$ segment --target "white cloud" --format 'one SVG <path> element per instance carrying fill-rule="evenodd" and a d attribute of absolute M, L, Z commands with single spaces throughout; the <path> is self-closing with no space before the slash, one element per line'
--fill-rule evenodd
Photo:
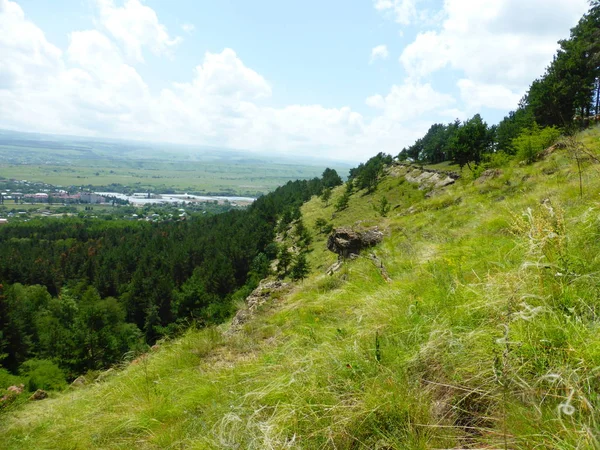
<path fill-rule="evenodd" d="M 422 117 L 440 108 L 444 110 L 455 104 L 451 97 L 434 91 L 430 84 L 411 83 L 394 86 L 386 96 L 374 95 L 366 101 L 377 109 L 376 117 L 369 120 L 347 106 L 327 108 L 317 104 L 298 104 L 275 108 L 269 105 L 273 89 L 264 77 L 246 65 L 232 49 L 206 53 L 188 82 L 173 83 L 158 93 L 153 93 L 133 66 L 128 64 L 128 44 L 104 29 L 72 31 L 68 48 L 64 53 L 47 41 L 40 29 L 26 19 L 16 3 L 0 0 L 0 50 L 11 57 L 11 66 L 0 65 L 3 79 L 17 80 L 0 88 L 0 127 L 32 131 L 128 138 L 201 144 L 255 150 L 268 150 L 361 161 L 380 150 L 396 154 L 405 145 L 409 144 L 428 128 L 430 119 Z M 22 29 L 28 29 L 26 35 L 19 34 Z M 122 43 L 125 49 L 121 50 L 116 42 Z"/>
<path fill-rule="evenodd" d="M 25 19 L 24 13 L 18 4 L 7 0 L 0 0 L 0 89 L 11 89 L 26 85 L 31 86 L 36 82 L 41 83 L 37 88 L 42 89 L 46 86 L 46 81 L 62 67 L 62 51 L 47 41 L 43 32 L 31 22 Z"/>
<path fill-rule="evenodd" d="M 362 160 L 380 151 L 394 154 L 424 134 L 433 122 L 447 122 L 457 117 L 463 119 L 480 107 L 508 109 L 514 107 L 523 88 L 543 70 L 555 50 L 555 42 L 575 22 L 577 11 L 559 0 L 547 0 L 559 15 L 545 18 L 555 30 L 542 30 L 542 21 L 532 17 L 526 24 L 511 16 L 512 6 L 524 14 L 528 11 L 515 0 L 473 3 L 462 0 L 445 0 L 446 20 L 441 28 L 420 34 L 403 52 L 401 61 L 410 76 L 392 86 L 387 93 L 376 94 L 364 99 L 370 114 L 365 116 L 347 106 L 328 108 L 318 104 L 296 104 L 273 108 L 271 85 L 265 77 L 245 64 L 232 48 L 206 53 L 187 81 L 170 84 L 159 92 L 152 91 L 133 64 L 142 60 L 146 48 L 158 54 L 167 54 L 179 41 L 170 36 L 152 9 L 135 0 L 128 0 L 120 8 L 111 0 L 96 0 L 100 6 L 100 17 L 96 22 L 98 29 L 71 32 L 68 46 L 64 52 L 49 42 L 39 28 L 27 18 L 16 2 L 0 0 L 0 128 L 200 144 L 255 150 L 275 150 L 283 152 L 357 160 Z M 457 86 L 460 98 L 438 91 L 426 77 L 448 66 L 459 72 Z M 380 0 L 374 4 L 383 10 L 395 13 L 415 3 L 396 0 Z M 385 46 L 374 47 L 372 56 L 383 58 L 390 56 Z M 545 52 L 542 58 L 536 52 Z"/>
<path fill-rule="evenodd" d="M 164 25 L 160 23 L 154 9 L 144 5 L 138 0 L 126 0 L 122 7 L 116 6 L 114 0 L 96 0 L 99 10 L 99 24 L 124 45 L 128 56 L 138 61 L 144 61 L 142 49 L 145 45 L 156 55 L 170 55 L 171 50 L 182 41 L 181 37 L 172 38 Z"/>
<path fill-rule="evenodd" d="M 561 0 L 497 0 L 493 2 L 464 0 L 445 0 L 443 13 L 445 18 L 441 29 L 419 33 L 414 41 L 403 50 L 400 61 L 411 78 L 419 79 L 445 68 L 449 68 L 461 72 L 464 78 L 459 85 L 462 97 L 472 106 L 486 106 L 505 109 L 510 101 L 521 97 L 532 80 L 541 75 L 556 50 L 556 41 L 568 35 L 569 30 L 588 7 L 587 0 L 572 0 L 568 2 Z"/>
<path fill-rule="evenodd" d="M 397 23 L 404 25 L 408 25 L 412 23 L 417 16 L 417 11 L 416 4 L 418 0 L 373 0 L 374 7 L 379 11 L 390 14 Z"/>
<path fill-rule="evenodd" d="M 265 79 L 255 71 L 245 66 L 232 49 L 227 48 L 218 54 L 207 52 L 204 57 L 204 63 L 196 67 L 196 75 L 192 83 L 176 84 L 177 89 L 184 91 L 186 95 L 203 97 L 213 96 L 238 100 L 250 100 L 271 96 L 271 88 Z"/>
<path fill-rule="evenodd" d="M 478 84 L 468 79 L 460 79 L 457 84 L 459 88 L 461 97 L 467 108 L 471 111 L 477 111 L 484 107 L 496 109 L 510 110 L 515 108 L 519 101 L 521 96 L 517 93 L 515 93 L 505 86 L 501 85 L 486 84 L 480 83 Z"/>
<path fill-rule="evenodd" d="M 193 33 L 195 31 L 195 27 L 193 24 L 189 23 L 184 23 L 181 27 L 183 31 L 189 34 Z"/>
<path fill-rule="evenodd" d="M 370 63 L 372 63 L 379 59 L 382 60 L 386 60 L 389 56 L 389 52 L 386 45 L 378 45 L 372 49 L 371 54 Z"/>

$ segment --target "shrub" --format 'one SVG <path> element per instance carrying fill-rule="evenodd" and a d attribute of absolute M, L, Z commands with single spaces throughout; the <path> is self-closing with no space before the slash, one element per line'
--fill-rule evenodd
<path fill-rule="evenodd" d="M 535 122 L 532 127 L 524 129 L 518 137 L 513 140 L 513 145 L 517 152 L 517 157 L 528 164 L 535 162 L 538 158 L 541 152 L 555 143 L 560 136 L 560 131 L 555 127 L 540 128 Z"/>
<path fill-rule="evenodd" d="M 499 152 L 485 154 L 483 160 L 483 164 L 486 169 L 490 169 L 499 168 L 507 166 L 509 161 L 510 161 L 511 157 L 510 155 L 502 151 L 497 151 Z"/>
<path fill-rule="evenodd" d="M 25 380 L 18 376 L 12 374 L 5 369 L 0 367 L 0 390 L 5 389 L 10 386 L 24 384 Z"/>
<path fill-rule="evenodd" d="M 31 359 L 23 363 L 21 367 L 21 372 L 23 376 L 27 378 L 27 387 L 29 391 L 36 391 L 37 389 L 52 390 L 60 390 L 66 387 L 67 385 L 64 372 L 54 363 L 49 360 L 43 360 Z"/>

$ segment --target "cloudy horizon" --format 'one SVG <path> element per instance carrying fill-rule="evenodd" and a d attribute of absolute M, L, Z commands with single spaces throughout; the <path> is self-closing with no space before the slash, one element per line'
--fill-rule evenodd
<path fill-rule="evenodd" d="M 59 0 L 49 5 L 41 0 L 0 0 L 0 128 L 45 133 L 202 145 L 236 149 L 276 151 L 290 155 L 361 161 L 381 151 L 395 154 L 424 134 L 432 123 L 465 119 L 479 112 L 491 125 L 515 108 L 531 82 L 542 74 L 558 47 L 557 40 L 567 38 L 570 30 L 588 9 L 587 0 L 502 0 L 476 3 L 466 0 L 366 0 L 350 3 L 334 0 L 326 4 L 311 0 L 296 6 L 261 0 L 250 5 L 239 0 L 200 5 L 188 0 L 167 5 L 157 0 Z"/>

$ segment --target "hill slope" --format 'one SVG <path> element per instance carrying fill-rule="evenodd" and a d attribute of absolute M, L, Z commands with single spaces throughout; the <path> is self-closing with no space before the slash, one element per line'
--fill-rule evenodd
<path fill-rule="evenodd" d="M 599 318 L 600 294 L 600 165 L 586 154 L 578 162 L 569 150 L 558 150 L 532 166 L 508 165 L 474 182 L 466 169 L 461 180 L 432 197 L 392 169 L 373 194 L 353 193 L 348 208 L 335 214 L 333 206 L 345 188 L 337 188 L 328 207 L 316 197 L 302 207 L 303 221 L 313 232 L 310 276 L 287 291 L 274 291 L 270 301 L 236 331 L 224 327 L 191 331 L 120 370 L 106 373 L 102 381 L 26 405 L 0 418 L 1 449 L 73 449 L 336 448 L 340 449 L 497 448 L 599 448 L 598 427 L 600 347 Z M 337 257 L 325 249 L 326 236 L 313 229 L 318 218 L 324 218 L 336 226 L 377 227 L 385 233 L 384 242 L 329 276 L 324 273 Z M 594 154 L 600 153 L 598 128 L 580 137 Z M 374 207 L 384 195 L 393 207 L 386 217 L 380 217 Z M 371 252 L 385 266 L 390 282 L 369 256 Z M 578 163 L 582 169 L 581 196 Z"/>

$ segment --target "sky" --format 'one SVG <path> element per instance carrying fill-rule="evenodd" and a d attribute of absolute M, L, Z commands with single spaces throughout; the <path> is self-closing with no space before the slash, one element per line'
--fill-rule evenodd
<path fill-rule="evenodd" d="M 382 151 L 394 155 L 424 135 L 431 124 L 469 118 L 479 112 L 490 125 L 499 122 L 520 100 L 533 80 L 542 75 L 563 38 L 589 8 L 585 0 L 113 0 L 0 0 L 0 128 L 23 131 L 202 145 L 361 162 Z"/>

